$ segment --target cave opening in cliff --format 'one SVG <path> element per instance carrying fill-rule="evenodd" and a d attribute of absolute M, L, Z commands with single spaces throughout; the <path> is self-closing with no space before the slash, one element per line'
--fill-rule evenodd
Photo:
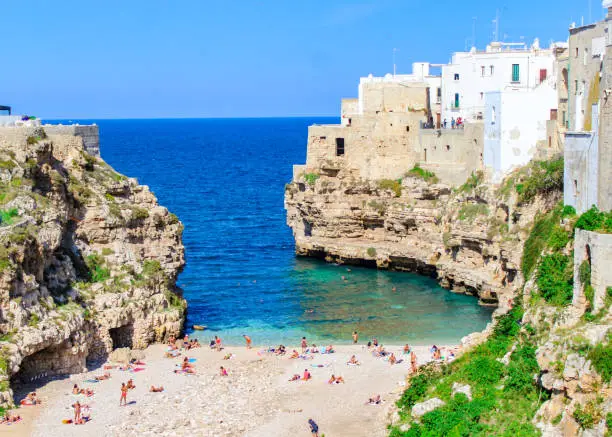
<path fill-rule="evenodd" d="M 24 384 L 46 379 L 52 377 L 81 372 L 85 366 L 84 354 L 72 347 L 71 341 L 65 341 L 58 345 L 53 345 L 25 357 L 19 367 L 19 371 L 11 377 L 11 383 Z"/>
<path fill-rule="evenodd" d="M 115 328 L 109 329 L 109 333 L 112 340 L 113 345 L 113 350 L 120 348 L 133 348 L 133 339 L 134 329 L 133 324 L 128 324 Z"/>

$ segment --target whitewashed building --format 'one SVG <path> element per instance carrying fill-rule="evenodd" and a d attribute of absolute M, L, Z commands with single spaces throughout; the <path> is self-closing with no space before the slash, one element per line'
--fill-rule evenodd
<path fill-rule="evenodd" d="M 555 112 L 558 104 L 557 93 L 550 80 L 546 80 L 534 88 L 520 87 L 507 87 L 500 91 L 493 91 L 485 93 L 484 128 L 484 139 L 483 162 L 485 167 L 490 171 L 494 181 L 500 181 L 505 174 L 516 167 L 525 165 L 532 159 L 535 154 L 538 143 L 546 141 L 547 135 L 547 122 Z"/>
<path fill-rule="evenodd" d="M 556 76 L 553 72 L 554 64 L 554 54 L 552 48 L 541 49 L 537 38 L 531 47 L 527 47 L 524 43 L 511 43 L 493 42 L 487 46 L 486 51 L 479 51 L 474 48 L 469 52 L 458 52 L 453 55 L 451 63 L 442 67 L 442 92 L 441 96 L 442 112 L 442 120 L 446 119 L 449 126 L 452 119 L 462 118 L 467 121 L 478 120 L 484 118 L 486 93 L 493 91 L 502 91 L 509 87 L 518 88 L 533 89 L 543 82 L 549 80 L 556 80 Z"/>

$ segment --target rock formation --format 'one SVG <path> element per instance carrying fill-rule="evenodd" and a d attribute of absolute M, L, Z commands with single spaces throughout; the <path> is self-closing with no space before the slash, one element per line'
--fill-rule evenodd
<path fill-rule="evenodd" d="M 75 137 L 70 141 L 51 141 L 42 128 L 35 128 L 19 141 L 1 144 L 0 153 L 0 293 L 0 404 L 6 405 L 12 402 L 10 385 L 35 378 L 82 371 L 88 363 L 105 358 L 113 349 L 120 347 L 142 347 L 181 332 L 186 305 L 176 284 L 176 279 L 184 264 L 184 249 L 181 241 L 182 225 L 176 217 L 158 203 L 148 187 L 117 173 L 101 159 L 87 153 L 81 138 Z"/>

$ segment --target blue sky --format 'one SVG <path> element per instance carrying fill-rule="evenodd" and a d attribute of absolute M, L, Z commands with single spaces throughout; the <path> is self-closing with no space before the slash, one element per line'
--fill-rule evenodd
<path fill-rule="evenodd" d="M 408 72 L 413 61 L 447 62 L 452 52 L 463 50 L 472 34 L 473 17 L 477 17 L 476 42 L 482 48 L 492 37 L 496 8 L 501 10 L 500 33 L 508 41 L 532 41 L 537 35 L 545 45 L 551 40 L 566 40 L 569 23 L 589 20 L 589 0 L 469 0 L 457 1 L 395 0 L 358 1 L 306 0 L 238 0 L 30 0 L 23 1 L 3 1 L 0 7 L 0 28 L 3 34 L 0 53 L 0 104 L 12 105 L 16 111 L 46 118 L 88 118 L 210 117 L 338 115 L 341 97 L 355 97 L 358 78 L 370 73 L 381 75 L 392 70 L 393 47 L 398 49 L 396 60 L 398 72 Z M 591 0 L 592 21 L 601 19 L 604 13 L 599 0 Z"/>

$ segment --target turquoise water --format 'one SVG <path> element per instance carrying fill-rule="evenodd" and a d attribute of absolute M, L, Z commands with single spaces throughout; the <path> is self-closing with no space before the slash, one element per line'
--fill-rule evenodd
<path fill-rule="evenodd" d="M 337 119 L 321 118 L 275 119 L 94 120 L 100 127 L 101 152 L 104 159 L 120 172 L 139 179 L 140 183 L 149 185 L 162 204 L 178 215 L 185 225 L 184 237 L 187 265 L 178 282 L 189 304 L 187 326 L 204 323 L 210 330 L 195 334 L 207 339 L 218 332 L 226 343 L 242 344 L 241 334 L 249 333 L 257 344 L 296 343 L 303 334 L 311 340 L 329 342 L 349 342 L 352 330 L 358 330 L 363 338 L 375 336 L 384 342 L 425 344 L 455 342 L 468 333 L 482 329 L 491 318 L 491 310 L 478 305 L 475 298 L 453 294 L 439 287 L 434 280 L 411 274 L 379 271 L 330 265 L 320 261 L 295 258 L 291 230 L 286 226 L 283 205 L 284 185 L 292 179 L 292 164 L 305 162 L 307 128 L 310 124 L 336 123 Z"/>

